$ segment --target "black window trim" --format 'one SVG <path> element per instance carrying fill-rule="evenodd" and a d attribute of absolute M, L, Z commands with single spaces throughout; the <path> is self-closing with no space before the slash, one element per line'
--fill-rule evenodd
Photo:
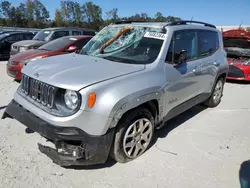
<path fill-rule="evenodd" d="M 199 37 L 198 33 L 204 31 L 206 32 L 207 31 L 213 32 L 217 34 L 218 38 L 218 42 L 220 43 L 218 32 L 211 30 L 195 29 L 179 29 L 181 30 L 176 30 L 173 32 L 169 47 L 168 48 L 165 60 L 165 63 L 167 63 L 173 65 L 174 65 L 173 61 L 174 57 L 174 53 L 172 55 L 172 62 L 170 62 L 166 61 L 167 59 L 168 51 L 170 47 L 171 43 L 172 44 L 172 48 L 174 52 L 174 42 L 175 41 L 173 41 L 175 37 L 177 32 L 186 31 L 195 31 L 196 35 L 196 49 L 197 57 L 195 58 L 190 59 L 186 61 L 187 63 L 193 61 L 202 59 L 213 55 L 219 50 L 220 46 L 220 44 L 218 44 L 218 46 L 215 51 L 212 52 L 212 53 L 205 56 L 201 56 L 200 52 Z"/>

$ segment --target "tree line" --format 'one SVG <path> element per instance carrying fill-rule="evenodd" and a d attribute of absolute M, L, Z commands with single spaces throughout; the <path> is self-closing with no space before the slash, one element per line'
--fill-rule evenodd
<path fill-rule="evenodd" d="M 28 0 L 24 3 L 21 3 L 17 6 L 12 5 L 9 1 L 3 0 L 0 4 L 0 25 L 3 26 L 17 27 L 42 28 L 50 27 L 67 26 L 85 27 L 90 28 L 97 30 L 101 29 L 102 27 L 115 21 L 124 20 L 140 21 L 157 22 L 165 22 L 172 21 L 181 20 L 181 18 L 173 16 L 165 16 L 161 13 L 157 12 L 154 17 L 150 17 L 147 13 L 140 13 L 133 15 L 129 17 L 119 17 L 117 8 L 114 8 L 106 12 L 103 12 L 101 7 L 95 4 L 91 1 L 86 2 L 81 4 L 72 0 L 62 0 L 60 4 L 60 8 L 56 9 L 55 12 L 54 19 L 51 19 L 51 16 L 45 5 L 39 0 Z"/>

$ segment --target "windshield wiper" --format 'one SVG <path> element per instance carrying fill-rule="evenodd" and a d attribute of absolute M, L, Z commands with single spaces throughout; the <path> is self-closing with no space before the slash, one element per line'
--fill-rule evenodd
<path fill-rule="evenodd" d="M 127 59 L 124 59 L 116 57 L 111 56 L 107 56 L 105 57 L 101 57 L 101 58 L 116 62 L 129 63 L 133 63 L 133 62 Z"/>
<path fill-rule="evenodd" d="M 43 48 L 38 48 L 39 50 L 50 51 L 50 50 Z"/>

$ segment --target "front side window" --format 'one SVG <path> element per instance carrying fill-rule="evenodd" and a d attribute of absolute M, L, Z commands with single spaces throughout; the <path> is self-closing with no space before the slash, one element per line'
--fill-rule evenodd
<path fill-rule="evenodd" d="M 76 48 L 78 49 L 82 49 L 85 44 L 87 44 L 87 42 L 92 38 L 82 38 L 84 39 L 80 39 L 76 42 L 75 42 L 74 46 L 78 47 Z"/>
<path fill-rule="evenodd" d="M 65 36 L 69 36 L 69 31 L 55 31 L 51 38 L 52 40 Z"/>
<path fill-rule="evenodd" d="M 32 34 L 25 34 L 27 35 L 23 35 L 23 39 L 26 40 L 30 40 L 34 37 L 33 36 Z"/>
<path fill-rule="evenodd" d="M 199 31 L 198 33 L 199 43 L 199 47 L 200 53 L 198 54 L 202 57 L 210 55 L 214 53 L 219 47 L 219 41 L 217 32 L 211 31 Z"/>
<path fill-rule="evenodd" d="M 72 31 L 72 35 L 81 35 L 81 32 L 79 31 Z"/>
<path fill-rule="evenodd" d="M 197 57 L 197 38 L 196 31 L 188 30 L 184 30 L 182 31 L 178 31 L 174 33 L 172 40 L 169 47 L 166 59 L 167 62 L 171 64 L 177 64 L 180 56 L 180 54 L 183 50 L 186 51 L 186 61 L 188 61 L 195 60 Z"/>
<path fill-rule="evenodd" d="M 166 34 L 162 32 L 162 28 L 154 28 L 138 26 L 126 26 L 128 27 L 120 26 L 109 26 L 103 29 L 88 42 L 83 48 L 80 54 L 84 54 L 88 55 L 102 58 L 117 62 L 125 63 L 140 64 L 148 64 L 153 62 L 158 56 L 162 46 Z"/>

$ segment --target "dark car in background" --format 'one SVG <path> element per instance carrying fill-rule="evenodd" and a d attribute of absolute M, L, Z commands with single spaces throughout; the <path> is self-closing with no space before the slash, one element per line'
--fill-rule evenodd
<path fill-rule="evenodd" d="M 32 40 L 27 40 L 18 42 L 13 44 L 11 48 L 11 52 L 10 54 L 11 56 L 24 51 L 31 49 L 36 49 L 41 46 L 49 42 L 64 36 L 71 36 L 84 35 L 93 36 L 95 35 L 95 31 L 90 29 L 83 28 L 69 27 L 59 27 L 55 28 L 48 28 L 40 30 L 34 37 Z"/>
<path fill-rule="evenodd" d="M 19 41 L 32 39 L 34 36 L 35 35 L 31 32 L 25 32 L 11 31 L 13 32 L 8 32 L 0 34 L 0 57 L 1 59 L 5 58 L 9 58 L 10 51 L 11 47 L 12 44 L 17 42 Z"/>
<path fill-rule="evenodd" d="M 7 74 L 11 77 L 12 77 L 16 80 L 21 80 L 22 75 L 21 71 L 22 67 L 31 61 L 34 61 L 38 59 L 45 58 L 51 56 L 60 55 L 70 53 L 81 50 L 84 45 L 93 37 L 91 36 L 66 36 L 52 41 L 43 45 L 37 49 L 32 49 L 19 53 L 15 55 L 10 58 L 7 64 Z"/>

